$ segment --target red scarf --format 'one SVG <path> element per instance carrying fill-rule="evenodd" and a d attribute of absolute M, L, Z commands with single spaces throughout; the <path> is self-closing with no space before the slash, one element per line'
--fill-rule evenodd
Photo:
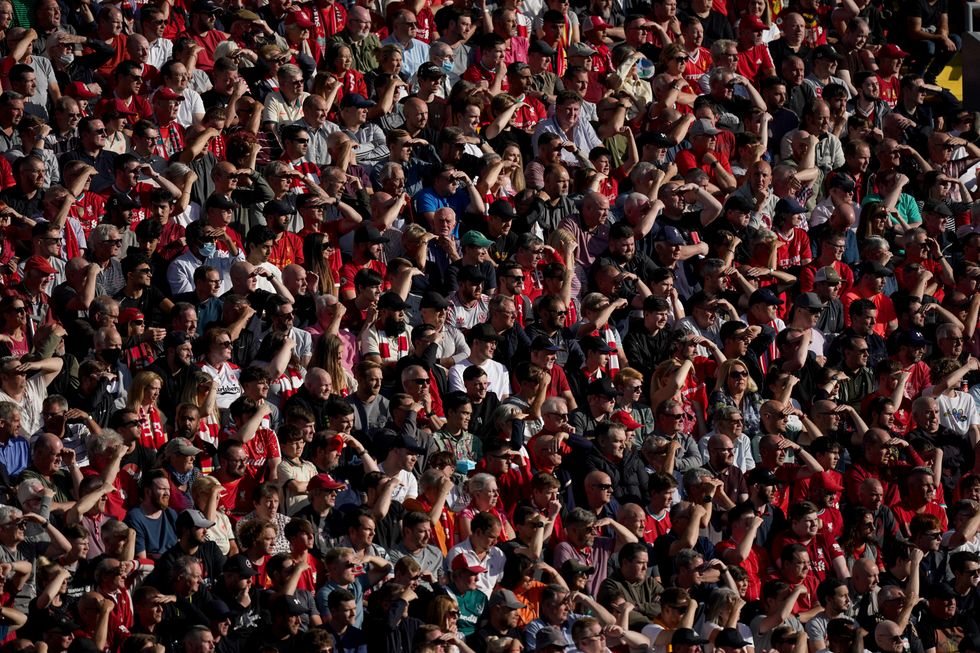
<path fill-rule="evenodd" d="M 140 407 L 137 412 L 140 423 L 140 444 L 145 447 L 156 450 L 161 448 L 166 444 L 167 439 L 163 430 L 158 408 L 151 406 L 147 409 Z"/>

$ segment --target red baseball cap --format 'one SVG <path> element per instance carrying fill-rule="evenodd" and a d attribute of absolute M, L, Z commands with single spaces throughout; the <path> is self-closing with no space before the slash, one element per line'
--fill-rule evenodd
<path fill-rule="evenodd" d="M 908 57 L 909 53 L 903 50 L 895 44 L 888 43 L 881 47 L 878 52 L 878 57 L 900 59 Z"/>
<path fill-rule="evenodd" d="M 642 428 L 643 425 L 635 420 L 629 412 L 621 410 L 616 412 L 610 417 L 610 421 L 619 423 L 629 430 L 636 430 Z"/>
<path fill-rule="evenodd" d="M 32 270 L 39 270 L 47 274 L 55 274 L 56 272 L 55 268 L 51 265 L 49 261 L 43 257 L 36 255 L 29 257 L 25 263 L 25 272 L 28 272 Z"/>
<path fill-rule="evenodd" d="M 754 31 L 764 31 L 768 29 L 767 27 L 759 17 L 752 15 L 748 15 L 741 18 L 739 23 L 739 27 L 745 26 L 749 27 Z"/>
<path fill-rule="evenodd" d="M 451 571 L 465 570 L 475 574 L 485 573 L 487 571 L 484 567 L 477 565 L 471 565 L 469 561 L 464 553 L 460 553 L 451 561 Z"/>
<path fill-rule="evenodd" d="M 310 29 L 314 27 L 314 23 L 301 11 L 292 11 L 287 17 L 285 21 L 285 25 L 296 25 L 301 28 Z"/>
<path fill-rule="evenodd" d="M 837 479 L 834 474 L 824 471 L 814 476 L 814 481 L 824 488 L 825 492 L 834 492 L 834 493 L 843 491 L 844 487 Z"/>
<path fill-rule="evenodd" d="M 138 309 L 134 307 L 129 307 L 121 310 L 118 319 L 119 325 L 125 325 L 135 320 L 144 320 L 145 318 L 144 314 Z"/>
<path fill-rule="evenodd" d="M 596 30 L 607 29 L 611 27 L 601 16 L 586 16 L 582 22 L 582 31 L 585 32 Z"/>
<path fill-rule="evenodd" d="M 124 100 L 117 98 L 101 100 L 97 106 L 96 111 L 97 115 L 102 116 L 113 113 L 119 116 L 138 116 L 138 112 L 129 107 Z"/>
<path fill-rule="evenodd" d="M 184 99 L 182 95 L 169 88 L 170 87 L 163 86 L 156 91 L 154 95 L 154 99 L 160 98 L 165 100 L 182 102 Z"/>
<path fill-rule="evenodd" d="M 307 486 L 307 491 L 316 490 L 338 490 L 346 488 L 346 484 L 333 478 L 330 474 L 322 473 L 313 477 L 309 482 Z"/>
<path fill-rule="evenodd" d="M 91 92 L 83 82 L 71 82 L 65 90 L 65 94 L 75 99 L 88 100 L 98 97 L 98 94 Z"/>

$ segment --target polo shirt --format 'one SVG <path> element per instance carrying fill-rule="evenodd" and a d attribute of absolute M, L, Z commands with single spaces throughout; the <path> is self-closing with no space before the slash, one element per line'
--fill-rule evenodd
<path fill-rule="evenodd" d="M 30 450 L 29 444 L 27 439 L 21 436 L 15 436 L 4 442 L 0 442 L 0 463 L 2 463 L 11 477 L 17 476 L 26 469 L 31 461 Z"/>

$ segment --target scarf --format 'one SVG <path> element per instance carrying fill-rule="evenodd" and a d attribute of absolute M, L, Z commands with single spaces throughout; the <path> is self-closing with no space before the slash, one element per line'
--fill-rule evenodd
<path fill-rule="evenodd" d="M 172 466 L 168 465 L 167 470 L 175 482 L 177 486 L 188 486 L 196 469 L 193 468 L 185 473 L 178 473 Z"/>

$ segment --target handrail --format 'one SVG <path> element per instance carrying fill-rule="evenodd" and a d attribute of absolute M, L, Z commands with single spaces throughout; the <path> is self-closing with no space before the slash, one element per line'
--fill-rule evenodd
<path fill-rule="evenodd" d="M 970 32 L 974 31 L 973 26 L 974 17 L 975 11 L 980 10 L 980 2 L 966 2 L 965 5 L 966 14 L 965 19 L 965 27 L 966 31 Z"/>

